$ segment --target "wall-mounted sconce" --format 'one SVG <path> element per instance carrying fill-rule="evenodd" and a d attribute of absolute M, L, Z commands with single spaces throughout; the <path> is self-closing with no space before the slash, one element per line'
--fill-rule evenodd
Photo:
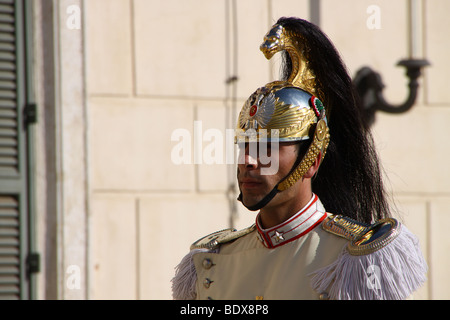
<path fill-rule="evenodd" d="M 406 67 L 406 74 L 409 79 L 409 91 L 407 99 L 403 104 L 397 105 L 390 105 L 384 98 L 382 92 L 384 87 L 380 75 L 369 67 L 364 67 L 359 70 L 355 76 L 353 82 L 361 99 L 364 119 L 369 126 L 375 121 L 375 114 L 377 110 L 397 114 L 409 111 L 415 103 L 419 87 L 418 80 L 421 74 L 421 69 L 431 64 L 427 60 L 421 59 L 423 52 L 422 53 L 424 35 L 422 27 L 424 23 L 423 17 L 424 11 L 424 0 L 409 0 L 407 3 L 407 11 L 408 23 L 407 27 L 408 33 L 408 48 L 409 59 L 402 60 L 396 65 Z"/>
<path fill-rule="evenodd" d="M 364 67 L 359 70 L 353 80 L 353 82 L 360 97 L 363 109 L 362 111 L 364 119 L 369 126 L 372 125 L 375 120 L 375 114 L 377 110 L 390 113 L 402 113 L 408 111 L 415 103 L 419 86 L 418 79 L 420 77 L 422 68 L 429 65 L 429 61 L 422 59 L 406 59 L 401 61 L 396 65 L 406 67 L 406 74 L 409 79 L 409 91 L 407 99 L 403 104 L 397 105 L 392 105 L 385 100 L 382 91 L 384 86 L 380 75 L 369 67 Z"/>

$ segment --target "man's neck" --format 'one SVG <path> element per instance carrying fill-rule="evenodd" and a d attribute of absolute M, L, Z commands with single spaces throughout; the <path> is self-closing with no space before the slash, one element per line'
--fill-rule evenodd
<path fill-rule="evenodd" d="M 311 200 L 313 196 L 313 192 L 308 192 L 293 199 L 296 201 L 289 201 L 275 205 L 270 205 L 270 202 L 266 207 L 262 208 L 258 216 L 261 226 L 266 229 L 273 227 L 282 223 L 303 209 Z"/>

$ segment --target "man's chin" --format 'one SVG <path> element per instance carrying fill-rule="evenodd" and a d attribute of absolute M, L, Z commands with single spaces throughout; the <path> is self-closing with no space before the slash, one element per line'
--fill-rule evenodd
<path fill-rule="evenodd" d="M 245 207 L 246 207 L 251 211 L 257 211 L 260 209 L 254 210 L 249 209 L 250 208 L 254 206 L 259 203 L 262 199 L 251 197 L 250 197 L 243 195 L 241 202 L 243 203 Z"/>

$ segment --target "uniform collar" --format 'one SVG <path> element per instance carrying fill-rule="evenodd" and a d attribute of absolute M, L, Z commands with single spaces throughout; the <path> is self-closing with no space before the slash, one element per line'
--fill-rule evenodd
<path fill-rule="evenodd" d="M 258 233 L 258 237 L 267 248 L 275 248 L 297 239 L 308 233 L 324 220 L 327 216 L 325 209 L 317 196 L 313 193 L 313 197 L 307 205 L 297 213 L 286 221 L 278 225 L 268 229 L 264 229 L 261 227 L 259 213 L 256 219 L 256 225 Z"/>

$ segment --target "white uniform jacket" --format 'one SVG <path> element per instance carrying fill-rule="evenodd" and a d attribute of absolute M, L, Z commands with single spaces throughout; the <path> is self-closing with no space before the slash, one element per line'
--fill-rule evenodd
<path fill-rule="evenodd" d="M 191 252 L 179 263 L 172 285 L 174 299 L 262 300 L 291 299 L 405 299 L 425 281 L 427 267 L 419 248 L 417 239 L 402 225 L 393 220 L 394 225 L 385 222 L 376 226 L 362 224 L 346 218 L 332 215 L 327 212 L 315 194 L 308 205 L 284 223 L 266 230 L 261 228 L 258 217 L 255 225 L 240 231 L 225 230 L 214 233 L 200 239 L 191 246 Z"/>

